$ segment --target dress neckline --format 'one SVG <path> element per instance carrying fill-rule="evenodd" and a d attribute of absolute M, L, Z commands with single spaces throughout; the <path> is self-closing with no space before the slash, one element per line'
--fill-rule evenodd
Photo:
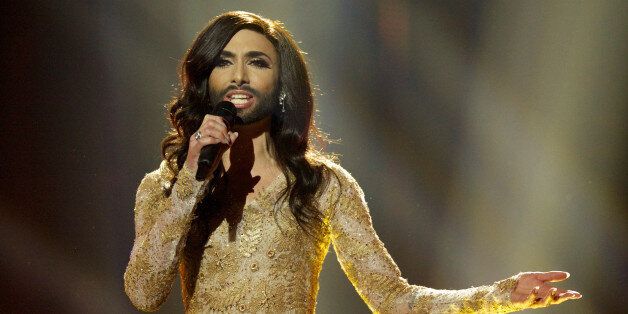
<path fill-rule="evenodd" d="M 253 193 L 250 200 L 245 203 L 244 208 L 246 208 L 250 206 L 255 203 L 259 203 L 260 198 L 262 197 L 270 194 L 276 190 L 276 187 L 279 183 L 284 181 L 284 176 L 283 172 L 280 172 L 273 180 L 264 187 L 259 190 L 259 192 Z"/>

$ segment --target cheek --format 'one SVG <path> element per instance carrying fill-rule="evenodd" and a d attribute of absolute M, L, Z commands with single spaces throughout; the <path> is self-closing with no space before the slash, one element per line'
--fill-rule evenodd
<path fill-rule="evenodd" d="M 213 72 L 208 79 L 207 83 L 209 88 L 215 90 L 220 88 L 219 83 L 218 75 L 215 75 Z"/>
<path fill-rule="evenodd" d="M 258 86 L 259 89 L 264 91 L 266 92 L 270 92 L 274 87 L 277 81 L 276 75 L 275 75 L 268 73 L 265 73 L 258 75 L 257 80 L 259 82 Z"/>
<path fill-rule="evenodd" d="M 208 79 L 208 81 L 209 87 L 213 87 L 215 89 L 223 89 L 228 86 L 231 80 L 230 79 L 228 72 L 222 69 L 216 68 L 211 72 L 211 73 Z"/>

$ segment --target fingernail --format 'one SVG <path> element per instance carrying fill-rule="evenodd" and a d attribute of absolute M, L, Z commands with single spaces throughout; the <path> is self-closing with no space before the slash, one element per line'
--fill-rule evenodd
<path fill-rule="evenodd" d="M 579 292 L 571 290 L 567 290 L 566 293 L 568 293 L 575 297 L 575 298 L 579 298 L 578 299 L 582 297 L 582 296 Z"/>

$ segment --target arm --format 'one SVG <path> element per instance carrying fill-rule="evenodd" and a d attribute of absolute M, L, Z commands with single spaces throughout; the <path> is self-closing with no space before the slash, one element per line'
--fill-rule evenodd
<path fill-rule="evenodd" d="M 193 174 L 184 166 L 179 173 L 177 180 L 169 197 L 165 196 L 163 190 L 172 175 L 163 160 L 159 169 L 146 175 L 141 182 L 137 191 L 134 213 L 135 219 L 135 238 L 129 263 L 124 274 L 124 284 L 126 293 L 135 307 L 143 311 L 155 311 L 166 299 L 170 291 L 175 277 L 177 264 L 192 220 L 193 209 L 204 182 L 195 180 Z"/>
<path fill-rule="evenodd" d="M 193 217 L 193 211 L 198 199 L 203 196 L 202 190 L 211 179 L 212 175 L 219 163 L 215 163 L 204 181 L 196 181 L 195 175 L 201 150 L 204 146 L 222 143 L 230 145 L 237 139 L 238 133 L 229 131 L 220 116 L 205 115 L 199 129 L 189 137 L 187 156 L 169 197 L 164 196 L 164 189 L 174 174 L 168 169 L 166 161 L 162 161 L 159 169 L 146 175 L 140 184 L 136 196 L 135 211 L 135 238 L 130 260 L 124 275 L 125 290 L 134 306 L 143 311 L 156 311 L 165 300 L 170 292 L 178 264 Z M 216 156 L 216 160 L 220 160 L 220 156 Z"/>
<path fill-rule="evenodd" d="M 538 273 L 523 273 L 489 285 L 459 290 L 439 290 L 409 284 L 401 275 L 398 268 L 379 239 L 372 225 L 370 214 L 361 189 L 352 177 L 342 169 L 339 178 L 344 178 L 340 199 L 330 220 L 332 242 L 341 266 L 361 297 L 373 312 L 394 313 L 442 313 L 477 312 L 506 313 L 532 307 L 540 307 L 560 303 L 568 299 L 579 298 L 579 294 L 571 291 L 557 291 L 544 281 L 559 281 L 562 272 Z"/>

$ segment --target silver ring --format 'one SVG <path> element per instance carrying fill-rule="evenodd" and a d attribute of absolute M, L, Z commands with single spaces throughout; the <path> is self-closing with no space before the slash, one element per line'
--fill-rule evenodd
<path fill-rule="evenodd" d="M 196 132 L 194 137 L 196 141 L 197 140 L 198 141 L 202 136 L 201 132 L 200 131 L 200 130 Z"/>

